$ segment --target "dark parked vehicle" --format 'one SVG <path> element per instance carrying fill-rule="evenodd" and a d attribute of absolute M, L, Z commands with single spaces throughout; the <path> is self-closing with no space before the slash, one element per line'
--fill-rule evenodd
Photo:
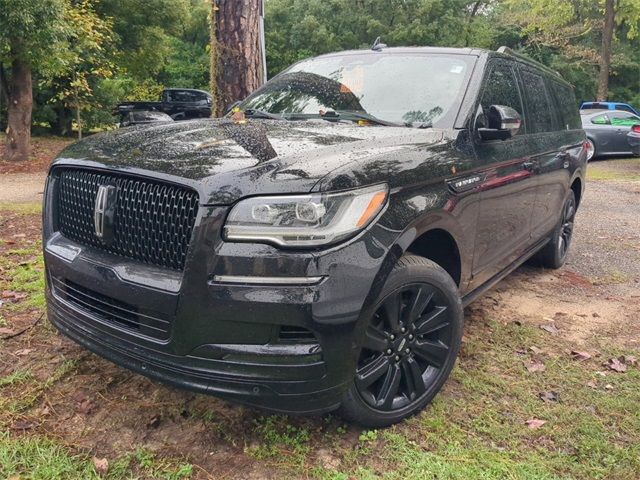
<path fill-rule="evenodd" d="M 164 113 L 156 111 L 140 110 L 131 110 L 121 115 L 119 126 L 124 127 L 136 125 L 145 125 L 153 123 L 168 122 L 173 122 L 174 120 L 168 115 Z"/>
<path fill-rule="evenodd" d="M 438 48 L 378 48 L 344 52 L 303 60 L 270 81 L 239 105 L 245 115 L 115 131 L 93 136 L 65 149 L 50 168 L 46 190 L 43 233 L 49 319 L 61 332 L 98 354 L 132 370 L 173 385 L 280 412 L 317 413 L 339 409 L 347 419 L 368 426 L 387 426 L 421 410 L 440 390 L 455 363 L 463 331 L 463 307 L 532 256 L 545 267 L 559 268 L 565 261 L 584 184 L 587 148 L 572 88 L 556 73 L 512 52 Z"/>
<path fill-rule="evenodd" d="M 194 118 L 206 118 L 211 117 L 212 98 L 209 93 L 201 90 L 189 89 L 179 89 L 173 88 L 164 90 L 160 101 L 156 102 L 141 101 L 135 102 L 127 102 L 117 105 L 115 113 L 122 116 L 133 110 L 139 110 L 156 111 L 164 113 L 171 116 L 175 120 L 182 120 Z"/>
<path fill-rule="evenodd" d="M 631 129 L 627 135 L 627 139 L 633 155 L 640 156 L 640 122 L 639 124 L 633 125 Z"/>
<path fill-rule="evenodd" d="M 629 134 L 634 125 L 640 124 L 640 117 L 631 113 L 625 111 L 611 110 L 581 110 L 582 125 L 587 136 L 587 140 L 590 145 L 589 149 L 588 160 L 597 156 L 622 155 L 629 155 L 633 154 Z"/>

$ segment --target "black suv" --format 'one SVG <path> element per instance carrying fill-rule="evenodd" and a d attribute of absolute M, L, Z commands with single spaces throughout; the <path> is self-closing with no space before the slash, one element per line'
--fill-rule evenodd
<path fill-rule="evenodd" d="M 388 426 L 422 409 L 442 387 L 454 364 L 463 332 L 463 307 L 532 256 L 545 267 L 558 268 L 564 263 L 571 240 L 574 219 L 583 191 L 586 162 L 585 137 L 571 86 L 553 71 L 503 48 L 497 52 L 469 49 L 379 47 L 375 50 L 341 52 L 299 62 L 254 93 L 230 117 L 134 127 L 93 136 L 65 149 L 50 168 L 44 208 L 44 247 L 49 318 L 60 331 L 98 354 L 135 371 L 169 384 L 280 412 L 317 413 L 339 409 L 347 419 L 368 426 Z"/>
<path fill-rule="evenodd" d="M 160 101 L 137 101 L 121 103 L 117 105 L 114 113 L 121 117 L 120 123 L 125 122 L 128 114 L 133 111 L 156 111 L 164 113 L 168 115 L 175 120 L 183 120 L 193 118 L 207 118 L 211 116 L 212 110 L 212 98 L 209 93 L 201 90 L 173 88 L 170 88 L 163 91 Z"/>

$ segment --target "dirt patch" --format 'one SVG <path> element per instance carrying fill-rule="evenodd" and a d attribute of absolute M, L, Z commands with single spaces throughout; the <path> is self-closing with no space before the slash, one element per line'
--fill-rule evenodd
<path fill-rule="evenodd" d="M 53 158 L 65 147 L 74 141 L 74 139 L 57 137 L 32 137 L 32 148 L 30 160 L 25 162 L 8 162 L 3 160 L 6 148 L 5 139 L 5 135 L 0 135 L 0 175 L 12 173 L 42 173 L 46 172 Z"/>
<path fill-rule="evenodd" d="M 0 174 L 0 203 L 37 203 L 42 202 L 42 198 L 46 177 L 45 173 L 13 173 L 9 174 Z"/>

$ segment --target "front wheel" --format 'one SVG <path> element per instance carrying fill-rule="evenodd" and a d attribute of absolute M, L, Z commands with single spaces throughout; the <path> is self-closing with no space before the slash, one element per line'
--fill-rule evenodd
<path fill-rule="evenodd" d="M 440 266 L 420 256 L 407 255 L 400 259 L 386 282 L 366 329 L 353 383 L 345 395 L 341 407 L 341 414 L 345 419 L 369 428 L 384 427 L 398 422 L 422 410 L 440 390 L 453 368 L 460 346 L 463 329 L 463 311 L 457 288 L 451 277 Z"/>

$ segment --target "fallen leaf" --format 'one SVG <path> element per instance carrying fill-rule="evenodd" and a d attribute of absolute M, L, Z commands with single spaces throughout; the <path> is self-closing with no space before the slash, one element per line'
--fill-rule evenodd
<path fill-rule="evenodd" d="M 610 369 L 620 373 L 626 372 L 627 368 L 628 367 L 617 358 L 612 358 L 604 365 L 606 366 Z"/>
<path fill-rule="evenodd" d="M 540 328 L 544 330 L 553 335 L 558 335 L 559 331 L 559 330 L 554 324 L 550 324 L 548 325 L 540 325 Z"/>
<path fill-rule="evenodd" d="M 547 423 L 546 421 L 538 419 L 530 419 L 525 422 L 525 424 L 531 429 L 537 429 L 541 427 L 543 425 Z"/>
<path fill-rule="evenodd" d="M 604 388 L 608 390 L 612 390 L 615 388 L 610 384 L 606 384 Z"/>
<path fill-rule="evenodd" d="M 576 360 L 587 360 L 591 358 L 591 356 L 589 353 L 582 351 L 578 351 L 575 350 L 571 351 L 571 356 Z"/>
<path fill-rule="evenodd" d="M 146 423 L 147 428 L 157 428 L 160 424 L 161 417 L 158 415 L 154 416 Z"/>
<path fill-rule="evenodd" d="M 78 410 L 79 412 L 87 415 L 91 413 L 94 409 L 95 408 L 95 404 L 88 398 L 85 399 L 78 404 Z"/>
<path fill-rule="evenodd" d="M 32 422 L 21 420 L 17 420 L 12 426 L 13 429 L 18 430 L 26 430 L 30 429 L 34 427 L 34 425 Z"/>
<path fill-rule="evenodd" d="M 530 346 L 529 348 L 531 352 L 532 352 L 537 355 L 541 354 L 545 351 L 535 346 Z"/>
<path fill-rule="evenodd" d="M 598 388 L 597 387 L 597 383 L 594 381 L 588 381 L 586 385 L 594 389 Z"/>
<path fill-rule="evenodd" d="M 100 474 L 106 474 L 108 470 L 109 466 L 109 461 L 105 458 L 101 458 L 93 457 L 93 461 L 94 467 L 97 473 Z"/>
<path fill-rule="evenodd" d="M 545 402 L 557 402 L 558 400 L 558 396 L 557 392 L 551 391 L 547 391 L 549 392 L 542 392 L 538 394 L 538 397 Z"/>
<path fill-rule="evenodd" d="M 34 350 L 32 349 L 20 349 L 13 353 L 17 356 L 25 356 L 29 354 Z"/>
<path fill-rule="evenodd" d="M 533 361 L 531 362 L 525 362 L 524 365 L 527 371 L 531 373 L 540 372 L 544 372 L 546 368 L 544 364 L 545 363 Z"/>
<path fill-rule="evenodd" d="M 21 300 L 27 298 L 28 294 L 20 292 L 10 291 L 12 290 L 5 290 L 0 293 L 0 295 L 3 299 L 17 301 L 17 300 Z"/>

